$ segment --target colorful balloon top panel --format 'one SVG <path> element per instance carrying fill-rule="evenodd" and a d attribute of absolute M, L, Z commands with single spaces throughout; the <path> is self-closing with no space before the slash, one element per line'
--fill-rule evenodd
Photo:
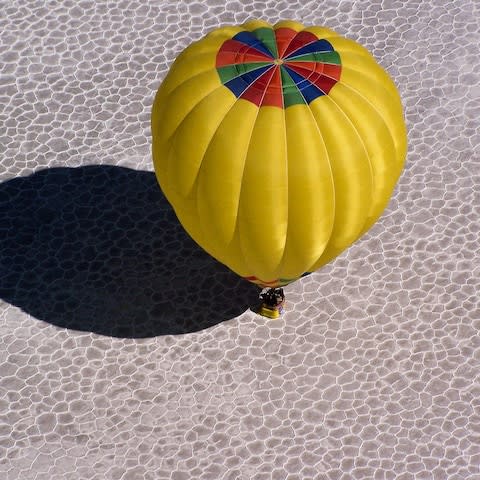
<path fill-rule="evenodd" d="M 285 108 L 297 104 L 308 104 L 320 96 L 328 94 L 333 86 L 339 81 L 341 73 L 341 60 L 339 55 L 327 40 L 318 38 L 313 33 L 305 31 L 298 32 L 290 28 L 275 29 L 263 27 L 252 31 L 242 31 L 223 43 L 217 55 L 216 62 L 217 71 L 223 84 L 230 89 L 237 98 L 243 98 L 259 106 L 274 106 Z"/>

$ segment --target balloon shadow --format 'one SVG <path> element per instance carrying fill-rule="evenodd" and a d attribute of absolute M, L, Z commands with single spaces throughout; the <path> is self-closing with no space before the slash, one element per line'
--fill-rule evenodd
<path fill-rule="evenodd" d="M 77 168 L 53 168 L 40 171 L 30 176 L 12 179 L 0 185 L 0 297 L 38 319 L 62 327 L 117 337 L 139 338 L 170 334 L 182 334 L 201 330 L 243 313 L 258 297 L 259 289 L 239 277 L 207 254 L 186 234 L 159 188 L 154 173 L 113 166 L 96 165 Z"/>

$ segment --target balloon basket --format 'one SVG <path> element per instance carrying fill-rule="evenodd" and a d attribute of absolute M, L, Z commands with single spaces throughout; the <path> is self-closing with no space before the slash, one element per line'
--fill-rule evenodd
<path fill-rule="evenodd" d="M 285 295 L 284 297 L 283 289 L 279 288 L 270 288 L 264 293 L 260 295 L 262 302 L 258 308 L 254 311 L 258 314 L 267 318 L 274 319 L 279 318 L 284 311 Z"/>
<path fill-rule="evenodd" d="M 278 309 L 269 307 L 264 304 L 262 304 L 256 311 L 256 313 L 267 318 L 274 319 L 276 319 L 280 317 L 283 312 L 283 309 Z"/>

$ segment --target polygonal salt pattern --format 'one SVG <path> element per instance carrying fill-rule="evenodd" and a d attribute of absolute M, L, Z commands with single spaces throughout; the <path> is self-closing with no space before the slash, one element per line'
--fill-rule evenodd
<path fill-rule="evenodd" d="M 479 191 L 479 4 L 473 0 L 445 2 L 411 0 L 357 1 L 120 1 L 4 1 L 0 6 L 0 177 L 0 299 L 0 474 L 6 480 L 112 479 L 143 480 L 227 479 L 284 480 L 310 479 L 469 480 L 480 479 L 480 424 Z M 384 215 L 372 229 L 331 264 L 287 287 L 287 309 L 281 320 L 268 321 L 249 310 L 259 292 L 203 253 L 175 222 L 175 216 L 157 186 L 151 163 L 149 115 L 155 92 L 175 57 L 189 44 L 220 24 L 239 23 L 257 17 L 273 23 L 287 17 L 309 24 L 325 25 L 365 45 L 393 77 L 404 103 L 409 136 L 407 164 Z"/>

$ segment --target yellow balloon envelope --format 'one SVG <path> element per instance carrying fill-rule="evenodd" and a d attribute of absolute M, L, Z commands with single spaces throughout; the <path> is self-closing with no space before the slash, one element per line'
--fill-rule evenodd
<path fill-rule="evenodd" d="M 401 102 L 394 83 L 364 47 L 325 28 L 304 26 L 296 22 L 286 21 L 273 25 L 258 20 L 241 25 L 216 29 L 184 50 L 175 61 L 157 93 L 152 112 L 153 161 L 160 186 L 186 231 L 206 251 L 239 275 L 258 285 L 273 287 L 285 285 L 331 261 L 371 227 L 386 207 L 404 165 L 407 143 Z"/>

